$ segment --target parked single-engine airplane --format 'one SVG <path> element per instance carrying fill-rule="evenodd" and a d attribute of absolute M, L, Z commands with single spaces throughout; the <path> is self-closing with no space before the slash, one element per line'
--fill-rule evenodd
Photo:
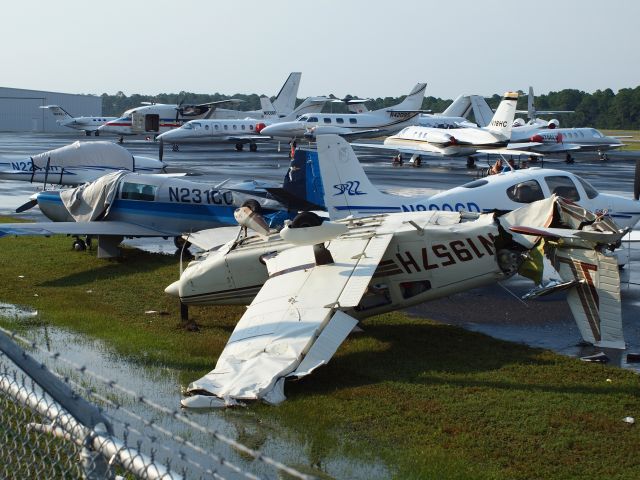
<path fill-rule="evenodd" d="M 72 144 L 38 154 L 31 157 L 27 160 L 11 160 L 0 157 L 0 179 L 39 182 L 47 184 L 70 185 L 78 185 L 95 180 L 104 175 L 115 171 L 124 170 L 141 173 L 163 173 L 166 166 L 163 162 L 149 157 L 139 156 L 134 156 L 124 148 L 111 142 L 81 142 L 77 141 Z"/>
<path fill-rule="evenodd" d="M 98 238 L 98 257 L 105 258 L 118 256 L 119 251 L 117 247 L 124 237 L 176 237 L 176 246 L 180 245 L 182 234 L 227 225 L 237 225 L 233 213 L 236 208 L 246 204 L 253 210 L 262 212 L 272 226 L 282 225 L 284 219 L 289 218 L 288 207 L 273 199 L 261 186 L 248 182 L 225 187 L 164 175 L 149 175 L 121 171 L 106 175 L 93 182 L 71 189 L 56 191 L 43 191 L 34 195 L 31 201 L 17 210 L 23 211 L 37 204 L 42 212 L 51 222 L 0 224 L 0 235 L 40 235 L 67 234 L 75 237 L 74 250 L 84 250 L 85 244 L 79 237 L 84 235 Z"/>
<path fill-rule="evenodd" d="M 418 83 L 402 102 L 394 106 L 373 111 L 369 111 L 357 114 L 313 114 L 303 115 L 295 121 L 283 122 L 268 126 L 261 130 L 260 134 L 278 139 L 293 140 L 300 138 L 313 138 L 317 135 L 332 133 L 340 135 L 346 138 L 373 137 L 393 134 L 406 126 L 417 124 L 426 87 L 426 83 Z"/>
<path fill-rule="evenodd" d="M 276 197 L 292 195 L 326 210 L 332 220 L 383 213 L 423 211 L 431 210 L 471 212 L 509 211 L 517 209 L 526 204 L 556 195 L 570 200 L 591 211 L 609 215 L 621 228 L 633 228 L 640 219 L 640 202 L 617 195 L 599 193 L 590 183 L 579 176 L 567 171 L 535 167 L 492 175 L 428 196 L 421 197 L 392 195 L 381 192 L 371 183 L 349 143 L 337 135 L 324 135 L 317 138 L 317 151 L 299 149 L 292 160 L 289 175 L 285 176 L 282 195 L 276 188 L 269 189 Z"/>
<path fill-rule="evenodd" d="M 175 152 L 180 144 L 201 144 L 234 143 L 237 151 L 243 150 L 244 144 L 248 143 L 251 152 L 257 151 L 257 141 L 264 141 L 269 139 L 259 133 L 268 125 L 285 121 L 291 121 L 306 113 L 317 112 L 321 111 L 327 99 L 326 97 L 309 97 L 288 115 L 282 117 L 278 116 L 274 107 L 268 97 L 261 97 L 262 110 L 265 118 L 261 120 L 249 118 L 239 120 L 219 119 L 206 119 L 189 121 L 180 127 L 166 132 L 156 137 L 161 143 L 161 152 L 163 143 L 172 144 Z"/>
<path fill-rule="evenodd" d="M 421 155 L 440 156 L 470 156 L 476 153 L 499 153 L 509 155 L 528 154 L 525 152 L 507 148 L 510 139 L 518 95 L 518 92 L 506 92 L 492 120 L 488 126 L 483 128 L 461 128 L 452 132 L 450 129 L 434 128 L 415 126 L 408 126 L 395 135 L 388 137 L 383 144 L 355 144 L 359 146 L 377 149 L 392 150 L 402 153 L 410 153 L 415 159 Z"/>
<path fill-rule="evenodd" d="M 229 242 L 216 251 L 208 252 L 189 264 L 178 280 L 166 288 L 167 293 L 179 297 L 184 304 L 251 304 L 236 326 L 213 371 L 188 386 L 188 397 L 181 402 L 184 407 L 205 408 L 234 405 L 243 400 L 263 400 L 274 405 L 284 400 L 285 378 L 299 378 L 328 362 L 340 345 L 361 319 L 503 280 L 525 269 L 524 264 L 540 254 L 541 238 L 545 238 L 544 247 L 569 291 L 567 298 L 583 338 L 599 347 L 625 348 L 621 325 L 620 282 L 615 260 L 603 252 L 603 247 L 617 243 L 624 233 L 610 220 L 596 216 L 574 204 L 553 196 L 504 215 L 433 211 L 397 213 L 327 222 L 305 211 L 281 230 L 263 239 L 251 237 Z"/>
<path fill-rule="evenodd" d="M 56 123 L 62 126 L 79 130 L 84 131 L 87 136 L 90 136 L 92 132 L 97 136 L 99 135 L 99 127 L 108 122 L 113 120 L 117 117 L 97 116 L 86 116 L 74 117 L 61 107 L 57 105 L 48 105 L 46 106 L 41 106 L 40 108 L 49 110 L 56 117 Z"/>
<path fill-rule="evenodd" d="M 242 100 L 234 99 L 229 99 L 195 105 L 171 104 L 148 104 L 125 111 L 122 116 L 107 123 L 100 127 L 99 131 L 120 135 L 122 142 L 122 136 L 145 134 L 156 135 L 181 126 L 184 122 L 197 119 L 222 118 L 254 118 L 261 119 L 265 116 L 262 110 L 250 111 L 244 111 L 223 109 L 217 107 L 224 104 L 239 104 Z M 293 110 L 301 76 L 301 72 L 293 72 L 289 76 L 273 103 L 277 115 L 287 115 Z"/>

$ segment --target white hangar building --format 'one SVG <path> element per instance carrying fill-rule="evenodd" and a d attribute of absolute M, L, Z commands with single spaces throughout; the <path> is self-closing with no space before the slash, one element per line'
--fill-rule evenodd
<path fill-rule="evenodd" d="M 0 131 L 27 132 L 50 132 L 73 133 L 72 129 L 58 125 L 53 114 L 49 110 L 39 108 L 46 105 L 58 105 L 68 112 L 73 116 L 102 116 L 102 98 L 94 95 L 84 95 L 12 88 L 0 87 Z"/>

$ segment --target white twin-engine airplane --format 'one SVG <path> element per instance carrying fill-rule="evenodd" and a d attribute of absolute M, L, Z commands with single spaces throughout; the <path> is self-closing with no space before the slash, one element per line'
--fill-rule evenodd
<path fill-rule="evenodd" d="M 121 135 L 119 136 L 146 134 L 156 135 L 181 126 L 185 122 L 190 120 L 216 118 L 236 119 L 249 117 L 260 119 L 264 118 L 264 110 L 244 111 L 217 108 L 218 105 L 229 104 L 238 104 L 242 100 L 234 99 L 230 99 L 194 105 L 170 104 L 151 104 L 138 107 L 125 111 L 122 116 L 104 124 L 98 131 Z M 293 72 L 289 76 L 273 103 L 276 115 L 287 115 L 293 111 L 301 76 L 301 72 Z"/>
<path fill-rule="evenodd" d="M 326 209 L 332 220 L 352 216 L 356 217 L 384 213 L 438 210 L 483 213 L 493 211 L 511 211 L 530 203 L 557 195 L 574 202 L 587 210 L 608 215 L 622 228 L 633 228 L 640 220 L 640 202 L 617 195 L 600 193 L 586 180 L 570 172 L 552 169 L 532 168 L 510 171 L 477 179 L 463 185 L 428 196 L 401 196 L 381 192 L 370 182 L 350 144 L 335 134 L 318 137 L 317 151 L 301 149 L 292 160 L 290 173 L 285 180 L 285 190 L 312 204 Z"/>
<path fill-rule="evenodd" d="M 543 237 L 546 252 L 564 282 L 539 293 L 568 289 L 567 299 L 584 340 L 601 347 L 626 348 L 621 325 L 620 284 L 616 260 L 607 254 L 605 247 L 617 244 L 624 233 L 609 218 L 599 217 L 554 195 L 504 215 L 433 211 L 395 213 L 325 222 L 310 212 L 301 213 L 278 233 L 268 231 L 254 212 L 235 211 L 238 222 L 259 232 L 261 236 L 241 237 L 192 261 L 178 280 L 166 288 L 167 293 L 179 297 L 184 304 L 250 304 L 219 356 L 214 370 L 188 386 L 188 397 L 181 401 L 184 407 L 205 408 L 235 405 L 245 400 L 261 400 L 273 404 L 284 401 L 284 380 L 303 377 L 330 360 L 342 342 L 363 318 L 407 307 L 452 294 L 501 281 L 536 264 Z"/>
<path fill-rule="evenodd" d="M 257 141 L 265 141 L 269 138 L 259 134 L 265 127 L 272 124 L 294 120 L 304 114 L 321 111 L 327 99 L 326 97 L 309 97 L 293 111 L 285 116 L 280 116 L 268 97 L 260 97 L 263 114 L 263 120 L 248 118 L 240 120 L 218 119 L 211 119 L 193 120 L 186 123 L 179 128 L 167 131 L 157 137 L 159 141 L 172 144 L 174 152 L 178 150 L 178 145 L 185 144 L 199 144 L 234 143 L 237 151 L 243 150 L 244 144 L 248 143 L 251 152 L 257 151 Z"/>
<path fill-rule="evenodd" d="M 314 138 L 318 135 L 325 134 L 337 134 L 346 138 L 375 137 L 389 135 L 398 131 L 408 125 L 414 125 L 418 123 L 418 116 L 422 111 L 420 110 L 424 97 L 426 83 L 418 83 L 401 103 L 387 108 L 355 114 L 311 114 L 303 115 L 295 121 L 277 123 L 262 129 L 260 134 L 278 139 L 293 140 L 301 138 Z"/>
<path fill-rule="evenodd" d="M 106 174 L 124 170 L 140 173 L 164 173 L 166 165 L 161 161 L 148 157 L 132 155 L 128 150 L 112 142 L 101 141 L 89 142 L 81 142 L 77 141 L 72 144 L 38 154 L 27 159 L 15 160 L 0 157 L 0 179 L 25 181 L 61 185 L 79 185 L 93 181 Z"/>
<path fill-rule="evenodd" d="M 93 132 L 97 137 L 99 134 L 99 127 L 108 122 L 113 120 L 117 117 L 95 116 L 86 116 L 74 117 L 61 107 L 57 105 L 49 105 L 45 106 L 41 106 L 40 108 L 49 110 L 56 118 L 56 123 L 62 126 L 79 130 L 84 131 L 88 137 Z"/>
<path fill-rule="evenodd" d="M 438 156 L 468 156 L 477 153 L 494 153 L 511 155 L 530 154 L 529 152 L 519 151 L 507 148 L 511 137 L 511 130 L 514 119 L 518 94 L 517 92 L 507 92 L 488 126 L 481 128 L 463 128 L 452 131 L 448 129 L 413 126 L 408 126 L 395 135 L 388 137 L 383 144 L 357 144 L 362 147 L 392 150 L 417 156 L 423 155 Z"/>

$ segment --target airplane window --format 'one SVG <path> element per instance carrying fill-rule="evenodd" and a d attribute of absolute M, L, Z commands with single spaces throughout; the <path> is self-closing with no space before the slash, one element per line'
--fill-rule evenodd
<path fill-rule="evenodd" d="M 308 117 L 307 121 L 311 123 L 312 122 L 318 122 L 318 118 L 316 117 Z"/>
<path fill-rule="evenodd" d="M 331 118 L 326 118 L 326 117 L 323 119 L 324 123 L 331 123 Z"/>
<path fill-rule="evenodd" d="M 349 123 L 352 124 L 357 124 L 357 119 L 355 118 L 349 118 Z"/>
<path fill-rule="evenodd" d="M 575 185 L 569 177 L 565 176 L 547 176 L 545 180 L 551 192 L 557 195 L 573 201 L 579 201 L 580 197 Z"/>
<path fill-rule="evenodd" d="M 513 201 L 519 203 L 531 203 L 545 198 L 540 185 L 536 180 L 529 180 L 514 185 L 506 190 L 507 196 Z"/>
<path fill-rule="evenodd" d="M 249 125 L 249 129 L 252 130 L 254 129 L 254 126 L 253 125 Z"/>
<path fill-rule="evenodd" d="M 593 129 L 592 130 L 592 134 L 594 138 L 602 138 L 605 136 L 602 133 L 597 130 Z"/>
<path fill-rule="evenodd" d="M 121 198 L 134 200 L 153 201 L 155 198 L 156 192 L 158 187 L 154 185 L 141 184 L 135 183 L 123 182 L 121 189 Z"/>
<path fill-rule="evenodd" d="M 308 117 L 309 118 L 307 115 L 303 115 L 298 118 L 298 121 L 304 122 L 308 121 Z"/>
<path fill-rule="evenodd" d="M 191 123 L 193 129 L 198 129 L 202 127 L 201 123 L 197 122 L 189 122 L 187 123 Z"/>
<path fill-rule="evenodd" d="M 220 127 L 216 124 L 217 125 L 214 125 L 215 130 L 218 130 L 219 128 Z"/>
<path fill-rule="evenodd" d="M 391 303 L 391 296 L 389 291 L 389 287 L 385 284 L 374 284 L 368 286 L 366 291 L 359 303 L 355 308 L 356 311 L 363 311 L 387 305 Z"/>
<path fill-rule="evenodd" d="M 193 129 L 193 125 L 192 124 L 188 122 L 189 123 L 185 123 L 181 128 L 186 129 L 184 130 L 188 130 Z"/>
<path fill-rule="evenodd" d="M 242 125 L 241 128 L 243 130 L 245 130 L 245 125 Z"/>
<path fill-rule="evenodd" d="M 580 136 L 580 137 L 584 137 L 584 132 L 582 131 L 579 132 Z"/>
<path fill-rule="evenodd" d="M 576 175 L 577 180 L 580 182 L 584 189 L 589 199 L 593 199 L 599 195 L 599 192 L 587 181 L 579 176 Z"/>
<path fill-rule="evenodd" d="M 421 281 L 403 282 L 399 284 L 402 295 L 405 299 L 411 298 L 418 295 L 431 289 L 431 282 L 427 280 Z"/>
<path fill-rule="evenodd" d="M 233 130 L 237 130 L 237 125 L 234 124 L 233 126 Z"/>
<path fill-rule="evenodd" d="M 224 130 L 228 130 L 228 125 L 224 125 Z"/>
<path fill-rule="evenodd" d="M 489 183 L 488 180 L 484 179 L 479 179 L 465 184 L 461 187 L 468 188 L 476 188 L 485 185 Z"/>
<path fill-rule="evenodd" d="M 207 123 L 205 126 L 205 130 L 209 130 L 209 126 Z"/>
<path fill-rule="evenodd" d="M 344 122 L 344 119 L 342 118 L 336 118 L 336 123 L 341 124 L 345 123 Z"/>

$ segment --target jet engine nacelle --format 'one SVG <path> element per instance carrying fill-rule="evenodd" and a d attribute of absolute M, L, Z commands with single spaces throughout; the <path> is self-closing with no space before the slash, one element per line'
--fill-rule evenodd
<path fill-rule="evenodd" d="M 521 118 L 517 118 L 513 120 L 512 127 L 521 127 L 526 125 L 525 120 Z"/>
<path fill-rule="evenodd" d="M 456 139 L 451 135 L 447 133 L 443 133 L 427 132 L 425 139 L 426 141 L 433 144 L 452 145 L 457 143 Z"/>
<path fill-rule="evenodd" d="M 550 119 L 548 123 L 548 127 L 549 129 L 553 129 L 559 127 L 560 123 L 557 119 Z"/>

